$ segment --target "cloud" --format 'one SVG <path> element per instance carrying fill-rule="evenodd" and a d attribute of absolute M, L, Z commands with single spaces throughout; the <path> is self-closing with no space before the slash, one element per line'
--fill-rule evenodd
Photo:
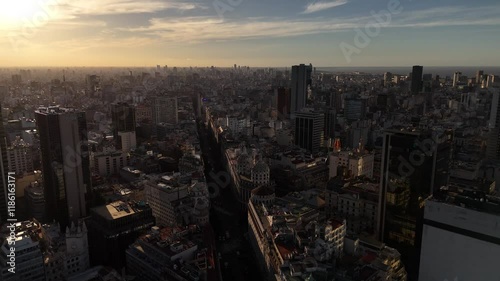
<path fill-rule="evenodd" d="M 319 2 L 311 3 L 306 6 L 304 12 L 303 10 L 302 14 L 309 14 L 314 13 L 328 9 L 344 5 L 349 2 L 346 0 L 334 0 L 336 1 L 328 2 Z"/>

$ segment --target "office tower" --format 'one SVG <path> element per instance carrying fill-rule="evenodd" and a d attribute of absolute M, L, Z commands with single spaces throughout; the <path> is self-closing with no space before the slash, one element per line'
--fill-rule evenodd
<path fill-rule="evenodd" d="M 384 75 L 383 82 L 383 86 L 385 87 L 387 87 L 391 84 L 393 76 L 391 72 L 385 72 Z"/>
<path fill-rule="evenodd" d="M 458 85 L 458 84 L 460 81 L 460 80 L 462 73 L 460 72 L 455 72 L 453 78 L 453 87 L 459 86 Z"/>
<path fill-rule="evenodd" d="M 423 68 L 424 67 L 420 66 L 416 65 L 417 66 L 413 66 L 412 70 L 411 81 L 411 90 L 412 94 L 416 94 L 421 92 L 422 88 Z"/>
<path fill-rule="evenodd" d="M 422 87 L 423 85 L 423 91 L 426 92 L 431 92 L 432 90 L 432 84 L 433 86 L 432 78 L 432 74 L 424 74 L 423 77 L 423 82 Z"/>
<path fill-rule="evenodd" d="M 388 245 L 399 250 L 402 256 L 411 280 L 415 280 L 418 272 L 422 227 L 423 207 L 425 201 L 432 193 L 434 180 L 436 143 L 433 139 L 431 132 L 424 131 L 402 130 L 393 129 L 385 131 L 382 153 L 379 213 L 377 232 L 378 238 Z"/>
<path fill-rule="evenodd" d="M 495 280 L 500 276 L 498 258 L 500 254 L 500 198 L 487 195 L 479 191 L 446 186 L 442 190 L 441 194 L 437 194 L 425 203 L 425 208 L 419 280 L 423 281 L 432 280 Z"/>
<path fill-rule="evenodd" d="M 484 72 L 483 70 L 478 70 L 476 75 L 476 79 L 475 81 L 478 86 L 481 82 Z"/>
<path fill-rule="evenodd" d="M 163 123 L 176 124 L 178 123 L 178 103 L 176 97 L 157 97 L 155 100 L 153 116 L 155 124 Z"/>
<path fill-rule="evenodd" d="M 342 110 L 343 108 L 343 95 L 341 91 L 333 91 L 335 92 L 331 92 L 329 98 L 329 106 L 334 109 L 338 112 Z"/>
<path fill-rule="evenodd" d="M 0 196 L 0 226 L 8 219 L 7 212 L 7 203 L 7 180 L 8 182 L 7 175 L 8 169 L 7 146 L 7 140 L 3 124 L 3 120 L 1 110 L 2 108 L 0 104 L 0 165 L 0 185 L 1 189 Z"/>
<path fill-rule="evenodd" d="M 307 98 L 308 68 L 303 64 L 292 66 L 291 87 L 291 107 L 290 111 L 293 116 L 297 112 L 301 111 L 306 105 Z"/>
<path fill-rule="evenodd" d="M 366 100 L 358 98 L 349 98 L 345 100 L 344 115 L 347 120 L 350 121 L 356 121 L 362 119 L 364 119 L 366 114 Z"/>
<path fill-rule="evenodd" d="M 277 98 L 277 109 L 279 113 L 283 116 L 287 116 L 290 114 L 291 100 L 291 93 L 290 88 L 287 88 L 281 87 L 275 90 Z"/>
<path fill-rule="evenodd" d="M 313 68 L 312 64 L 309 64 L 306 68 L 306 75 L 307 87 L 311 87 L 312 85 L 312 76 L 314 68 Z"/>
<path fill-rule="evenodd" d="M 101 87 L 100 76 L 94 75 L 87 75 L 86 79 L 87 89 L 87 93 L 94 95 L 98 92 L 100 91 Z"/>
<path fill-rule="evenodd" d="M 499 110 L 500 106 L 500 93 L 497 88 L 488 90 L 492 93 L 492 102 L 490 114 L 489 128 L 489 132 L 487 148 L 487 152 L 486 154 L 487 158 L 494 160 L 500 160 L 500 114 Z"/>
<path fill-rule="evenodd" d="M 118 148 L 120 146 L 119 133 L 124 132 L 135 132 L 136 124 L 136 120 L 135 109 L 133 106 L 126 103 L 118 103 L 111 106 L 113 136 Z"/>
<path fill-rule="evenodd" d="M 324 120 L 324 136 L 325 140 L 331 139 L 335 138 L 335 134 L 336 114 L 336 110 L 331 108 L 327 108 L 325 109 Z"/>
<path fill-rule="evenodd" d="M 41 107 L 35 112 L 40 140 L 40 147 L 42 158 L 42 164 L 45 202 L 46 206 L 46 219 L 50 221 L 54 220 L 60 223 L 62 229 L 81 218 L 86 216 L 91 198 L 90 171 L 85 113 L 68 109 L 54 107 Z"/>
<path fill-rule="evenodd" d="M 324 120 L 324 113 L 316 112 L 309 110 L 305 110 L 296 114 L 295 123 L 295 144 L 300 147 L 305 149 L 311 152 L 317 152 L 321 146 L 323 138 Z"/>

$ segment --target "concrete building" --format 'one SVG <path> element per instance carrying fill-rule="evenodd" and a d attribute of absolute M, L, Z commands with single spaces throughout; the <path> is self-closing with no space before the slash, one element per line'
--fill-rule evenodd
<path fill-rule="evenodd" d="M 130 132 L 118 132 L 118 140 L 120 143 L 120 147 L 123 152 L 128 152 L 137 148 L 136 134 L 134 130 Z"/>
<path fill-rule="evenodd" d="M 155 101 L 153 113 L 154 123 L 157 124 L 161 123 L 178 124 L 178 101 L 176 97 L 156 97 Z"/>
<path fill-rule="evenodd" d="M 491 196 L 476 190 L 462 189 L 449 186 L 443 188 L 441 193 L 426 201 L 425 207 L 419 280 L 477 280 L 494 281 L 498 279 L 499 273 L 497 258 L 500 254 L 500 198 Z"/>
<path fill-rule="evenodd" d="M 27 172 L 33 172 L 34 168 L 33 161 L 33 155 L 32 146 L 19 137 L 17 137 L 11 144 L 7 149 L 7 155 L 9 171 L 15 172 L 17 176 L 18 175 L 22 175 Z"/>
<path fill-rule="evenodd" d="M 112 151 L 110 152 L 104 152 L 96 153 L 92 155 L 93 161 L 93 169 L 95 173 L 101 176 L 106 176 L 115 175 L 119 174 L 122 168 L 130 165 L 130 154 L 120 151 Z"/>
<path fill-rule="evenodd" d="M 330 155 L 329 164 L 329 178 L 332 178 L 338 176 L 338 171 L 339 167 L 345 167 L 349 170 L 349 175 L 353 177 L 359 177 L 363 176 L 369 178 L 373 178 L 374 160 L 374 155 L 375 154 L 363 151 L 361 152 L 355 150 L 353 151 L 342 151 L 334 152 Z"/>

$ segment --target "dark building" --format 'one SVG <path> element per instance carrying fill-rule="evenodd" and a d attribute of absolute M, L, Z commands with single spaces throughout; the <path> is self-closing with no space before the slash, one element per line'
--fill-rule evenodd
<path fill-rule="evenodd" d="M 121 141 L 120 137 L 118 133 L 121 132 L 135 132 L 136 128 L 136 122 L 135 107 L 126 103 L 118 103 L 112 105 L 111 109 L 112 121 L 113 135 L 115 142 L 116 147 L 121 150 Z"/>
<path fill-rule="evenodd" d="M 323 139 L 324 121 L 324 114 L 319 112 L 305 111 L 296 114 L 295 123 L 295 144 L 300 147 L 305 149 L 311 152 L 317 152 L 321 145 Z"/>
<path fill-rule="evenodd" d="M 382 154 L 380 192 L 378 230 L 379 239 L 389 246 L 397 249 L 401 254 L 409 275 L 409 281 L 417 280 L 420 257 L 420 250 L 422 233 L 424 202 L 434 191 L 440 187 L 434 187 L 447 181 L 447 174 L 440 174 L 448 171 L 449 163 L 447 158 L 451 153 L 444 143 L 451 144 L 443 139 L 435 138 L 430 131 L 396 130 L 387 130 L 384 135 Z M 437 177 L 435 171 L 440 173 Z"/>
<path fill-rule="evenodd" d="M 90 217 L 87 223 L 89 231 L 89 252 L 92 265 L 101 265 L 110 266 L 120 271 L 125 265 L 125 249 L 137 239 L 141 232 L 150 228 L 156 224 L 152 214 L 152 210 L 148 204 L 143 202 L 132 202 L 126 203 L 121 201 L 117 201 L 106 205 L 91 209 L 90 213 Z"/>
<path fill-rule="evenodd" d="M 91 200 L 91 186 L 90 167 L 85 113 L 57 107 L 43 107 L 36 110 L 36 120 L 40 137 L 40 147 L 42 158 L 42 170 L 47 221 L 57 220 L 60 224 L 63 231 L 70 223 L 86 216 Z"/>
<path fill-rule="evenodd" d="M 483 70 L 478 70 L 476 74 L 476 80 L 475 80 L 478 85 L 481 83 L 484 72 Z"/>
<path fill-rule="evenodd" d="M 413 66 L 411 78 L 411 90 L 412 94 L 416 94 L 421 92 L 423 87 L 423 67 L 421 66 L 415 65 L 417 66 Z"/>
<path fill-rule="evenodd" d="M 8 178 L 7 172 L 8 167 L 7 150 L 7 140 L 6 135 L 3 124 L 3 120 L 1 112 L 1 104 L 0 106 L 0 123 L 1 121 L 0 128 L 0 171 L 2 176 L 0 176 L 0 185 L 2 189 L 0 193 L 0 226 L 7 221 L 8 215 L 7 201 L 8 197 L 7 198 Z"/>
<path fill-rule="evenodd" d="M 335 138 L 335 133 L 336 117 L 336 113 L 335 109 L 329 108 L 328 107 L 325 111 L 324 118 L 324 136 L 325 140 L 331 139 Z"/>
<path fill-rule="evenodd" d="M 306 105 L 307 100 L 308 76 L 308 71 L 309 67 L 303 64 L 292 66 L 291 87 L 291 108 L 290 110 L 291 114 L 295 114 L 297 112 L 301 111 Z"/>
<path fill-rule="evenodd" d="M 338 112 L 342 110 L 342 92 L 338 91 L 333 91 L 335 92 L 331 92 L 329 98 L 329 106 L 334 109 Z"/>
<path fill-rule="evenodd" d="M 291 92 L 290 88 L 287 88 L 281 87 L 276 90 L 277 92 L 277 108 L 278 112 L 284 116 L 288 116 L 290 114 L 291 102 Z"/>
<path fill-rule="evenodd" d="M 487 153 L 486 155 L 488 159 L 495 160 L 500 160 L 500 114 L 499 110 L 500 106 L 500 94 L 498 90 L 494 90 L 492 94 L 492 101 L 490 114 L 489 129 L 488 142 L 487 149 Z"/>

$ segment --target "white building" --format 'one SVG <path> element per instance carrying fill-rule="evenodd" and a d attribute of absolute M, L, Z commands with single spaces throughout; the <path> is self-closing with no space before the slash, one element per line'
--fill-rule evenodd
<path fill-rule="evenodd" d="M 115 174 L 119 174 L 120 170 L 124 167 L 128 166 L 130 163 L 130 156 L 126 153 L 119 151 L 114 151 L 112 152 L 105 152 L 97 153 L 93 155 L 93 166 L 94 172 L 102 176 L 109 176 Z"/>
<path fill-rule="evenodd" d="M 350 173 L 354 177 L 365 176 L 369 178 L 373 178 L 374 154 L 372 153 L 360 153 L 348 151 L 342 151 L 338 152 L 335 152 L 330 155 L 329 167 L 330 169 L 329 178 L 337 177 L 337 170 L 339 166 L 347 167 Z"/>
<path fill-rule="evenodd" d="M 136 134 L 134 130 L 133 132 L 118 132 L 118 135 L 121 141 L 121 150 L 125 152 L 128 152 L 137 148 Z"/>
<path fill-rule="evenodd" d="M 497 281 L 500 275 L 499 263 L 498 258 L 500 254 L 500 199 L 496 197 L 486 196 L 477 191 L 460 190 L 460 191 L 448 192 L 440 198 L 433 198 L 426 201 L 425 206 L 424 223 L 422 236 L 419 281 L 468 280 Z"/>

